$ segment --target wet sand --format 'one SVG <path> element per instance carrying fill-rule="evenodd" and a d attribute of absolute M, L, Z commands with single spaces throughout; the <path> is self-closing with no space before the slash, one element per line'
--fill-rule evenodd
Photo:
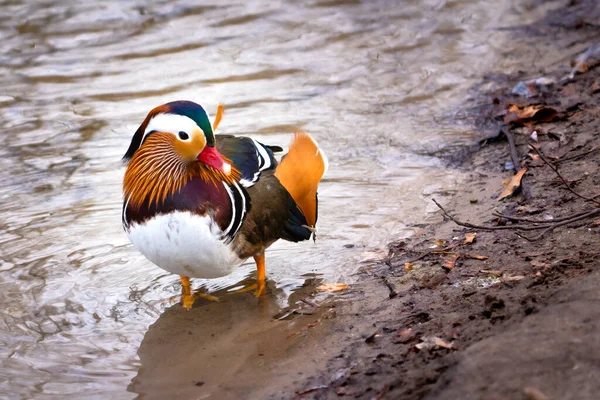
<path fill-rule="evenodd" d="M 301 377 L 334 355 L 331 341 L 324 337 L 303 334 L 303 329 L 310 324 L 318 324 L 320 329 L 331 330 L 335 328 L 328 322 L 335 316 L 335 309 L 327 306 L 312 307 L 310 299 L 321 279 L 308 279 L 302 288 L 295 292 L 286 300 L 283 292 L 279 290 L 257 299 L 252 293 L 232 294 L 222 291 L 214 293 L 220 298 L 220 302 L 197 301 L 193 310 L 188 311 L 177 305 L 170 308 L 150 327 L 145 335 L 138 352 L 141 364 L 139 372 L 128 389 L 146 399 L 180 399 L 203 398 L 235 399 L 242 398 L 264 398 L 285 388 L 294 376 Z M 278 298 L 288 302 L 289 306 L 281 308 Z"/>

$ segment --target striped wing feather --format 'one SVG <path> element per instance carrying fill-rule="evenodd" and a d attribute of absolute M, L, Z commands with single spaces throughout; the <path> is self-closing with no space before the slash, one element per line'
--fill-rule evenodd
<path fill-rule="evenodd" d="M 216 146 L 219 152 L 229 159 L 242 176 L 241 182 L 243 186 L 249 187 L 258 181 L 261 172 L 273 169 L 277 166 L 277 162 L 273 154 L 273 149 L 276 151 L 282 149 L 274 146 L 267 146 L 257 141 L 247 137 L 235 137 L 231 135 L 216 135 Z"/>

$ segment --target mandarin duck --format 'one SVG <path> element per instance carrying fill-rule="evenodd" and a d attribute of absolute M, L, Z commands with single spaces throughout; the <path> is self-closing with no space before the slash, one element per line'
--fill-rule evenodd
<path fill-rule="evenodd" d="M 317 186 L 327 168 L 326 156 L 312 137 L 305 133 L 295 133 L 289 151 L 278 165 L 273 153 L 283 150 L 279 147 L 265 145 L 251 138 L 214 134 L 223 114 L 223 106 L 219 106 L 213 125 L 203 106 L 190 101 L 175 101 L 157 107 L 151 110 L 135 133 L 123 159 L 127 166 L 123 181 L 124 200 L 122 214 L 123 227 L 132 244 L 150 261 L 168 272 L 180 275 L 182 286 L 182 305 L 189 309 L 194 301 L 189 278 L 216 278 L 230 274 L 248 258 L 253 257 L 257 267 L 257 282 L 250 289 L 255 289 L 255 295 L 260 296 L 264 292 L 266 278 L 265 263 L 265 250 L 279 239 L 295 242 L 307 240 L 313 235 L 317 218 Z M 196 293 L 201 296 L 211 298 L 208 294 Z"/>

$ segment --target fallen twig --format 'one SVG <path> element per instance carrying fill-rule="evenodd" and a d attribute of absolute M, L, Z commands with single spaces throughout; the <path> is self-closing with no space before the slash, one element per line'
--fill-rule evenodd
<path fill-rule="evenodd" d="M 562 158 L 557 160 L 553 162 L 553 164 L 557 164 L 575 159 L 592 153 L 596 151 L 600 150 L 600 146 L 596 146 L 590 150 L 582 153 L 565 158 Z"/>
<path fill-rule="evenodd" d="M 459 221 L 448 213 L 435 199 L 431 199 L 441 210 L 444 214 L 446 216 L 458 225 L 470 228 L 484 230 L 513 230 L 526 230 L 524 231 L 543 229 L 547 227 L 547 225 L 537 226 L 518 225 L 504 226 L 490 226 L 478 225 L 466 222 Z M 552 225 L 552 221 L 548 221 L 548 225 Z"/>
<path fill-rule="evenodd" d="M 498 217 L 510 220 L 522 222 L 540 223 L 542 224 L 555 223 L 560 222 L 577 217 L 582 215 L 587 214 L 595 209 L 590 210 L 586 210 L 558 218 L 554 218 L 550 220 L 542 220 L 523 217 L 517 217 L 511 216 L 497 212 L 493 212 L 492 214 Z"/>
<path fill-rule="evenodd" d="M 513 133 L 506 127 L 502 127 L 501 129 L 507 139 L 509 143 L 510 150 L 510 154 L 513 165 L 513 169 L 515 173 L 519 171 L 520 159 L 518 155 L 518 152 L 516 148 L 516 141 Z"/>
<path fill-rule="evenodd" d="M 545 229 L 537 235 L 533 237 L 528 237 L 524 235 L 516 233 L 521 237 L 529 241 L 535 241 L 540 239 L 547 233 L 553 230 L 558 227 L 565 225 L 595 216 L 600 214 L 600 208 L 596 208 L 585 214 L 575 217 L 553 224 Z"/>
<path fill-rule="evenodd" d="M 600 205 L 600 201 L 595 200 L 592 198 L 586 197 L 580 194 L 571 188 L 569 184 L 566 180 L 561 174 L 558 170 L 558 168 L 547 160 L 543 154 L 539 149 L 532 145 L 529 146 L 539 155 L 543 162 L 551 168 L 559 178 L 567 189 L 572 193 L 578 197 L 587 201 L 595 202 L 593 203 Z"/>
<path fill-rule="evenodd" d="M 301 298 L 300 301 L 314 308 L 319 308 L 319 305 L 316 304 L 303 298 Z"/>
<path fill-rule="evenodd" d="M 432 200 L 448 218 L 458 225 L 475 229 L 488 230 L 509 230 L 515 232 L 518 236 L 530 241 L 534 241 L 538 240 L 546 234 L 558 227 L 599 215 L 600 215 L 600 208 L 592 209 L 582 213 L 577 213 L 567 218 L 560 218 L 557 220 L 552 220 L 543 222 L 539 221 L 533 222 L 540 224 L 531 226 L 524 225 L 500 226 L 495 227 L 478 225 L 460 221 L 452 216 L 434 199 Z M 540 229 L 544 230 L 541 233 L 533 237 L 529 237 L 518 231 L 527 231 L 540 230 Z"/>

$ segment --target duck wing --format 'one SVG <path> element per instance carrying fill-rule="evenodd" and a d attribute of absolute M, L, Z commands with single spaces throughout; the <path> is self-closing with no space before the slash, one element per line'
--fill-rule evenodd
<path fill-rule="evenodd" d="M 280 146 L 269 146 L 249 137 L 238 137 L 231 135 L 216 135 L 216 144 L 217 150 L 232 162 L 235 167 L 242 175 L 240 182 L 241 185 L 247 188 L 253 186 L 258 180 L 263 171 L 274 170 L 278 163 L 274 156 L 274 152 L 279 152 L 283 150 Z"/>

